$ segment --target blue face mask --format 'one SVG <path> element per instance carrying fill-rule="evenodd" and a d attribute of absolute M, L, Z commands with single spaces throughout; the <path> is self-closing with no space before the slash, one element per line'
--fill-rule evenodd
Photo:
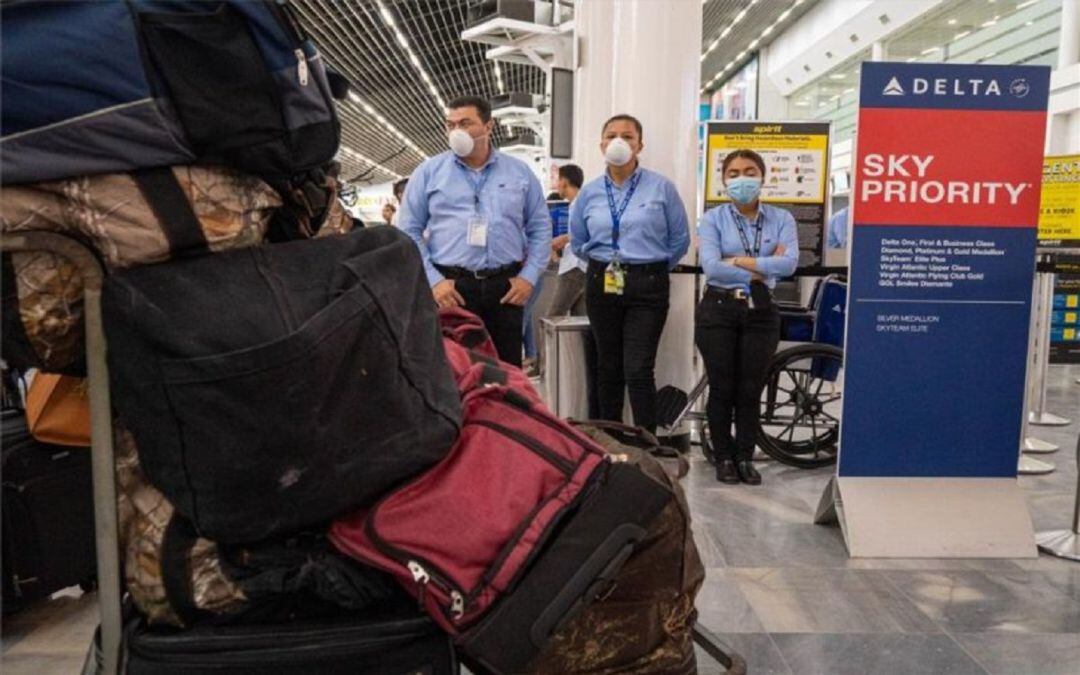
<path fill-rule="evenodd" d="M 728 181 L 726 185 L 726 190 L 729 197 L 738 204 L 748 204 L 758 199 L 761 188 L 761 178 L 742 176 Z"/>

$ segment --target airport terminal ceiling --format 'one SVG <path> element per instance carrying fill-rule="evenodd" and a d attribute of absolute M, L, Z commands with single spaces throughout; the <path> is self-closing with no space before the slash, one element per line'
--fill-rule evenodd
<path fill-rule="evenodd" d="M 443 150 L 442 105 L 465 93 L 491 97 L 510 92 L 543 93 L 545 84 L 543 71 L 532 66 L 486 60 L 483 45 L 460 40 L 460 33 L 468 25 L 468 0 L 292 0 L 299 20 L 318 45 L 327 63 L 344 74 L 353 85 L 353 95 L 339 106 L 342 123 L 342 176 L 360 183 L 381 183 L 409 174 L 422 160 Z M 707 0 L 702 2 L 703 22 L 702 49 L 702 85 L 732 72 L 818 1 L 814 0 Z M 504 141 L 511 131 L 496 127 L 496 141 Z"/>

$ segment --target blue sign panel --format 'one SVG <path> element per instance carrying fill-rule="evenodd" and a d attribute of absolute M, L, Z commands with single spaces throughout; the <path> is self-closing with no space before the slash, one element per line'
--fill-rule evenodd
<path fill-rule="evenodd" d="M 866 63 L 862 70 L 857 156 L 854 167 L 853 226 L 839 475 L 886 477 L 1015 477 L 1021 433 L 1049 68 L 1031 67 Z"/>

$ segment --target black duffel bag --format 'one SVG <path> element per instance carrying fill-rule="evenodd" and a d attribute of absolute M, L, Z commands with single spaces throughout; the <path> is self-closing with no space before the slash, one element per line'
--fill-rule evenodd
<path fill-rule="evenodd" d="M 259 247 L 129 270 L 110 277 L 104 286 L 103 305 L 114 405 L 133 431 L 145 474 L 205 537 L 225 543 L 249 542 L 316 524 L 375 500 L 389 488 L 437 462 L 447 453 L 461 426 L 460 398 L 445 358 L 434 304 L 415 243 L 392 227 L 358 230 L 349 235 Z"/>

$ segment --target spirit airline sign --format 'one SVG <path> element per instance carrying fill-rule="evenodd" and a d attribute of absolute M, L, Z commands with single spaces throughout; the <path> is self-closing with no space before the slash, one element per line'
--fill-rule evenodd
<path fill-rule="evenodd" d="M 1049 78 L 1048 67 L 865 63 L 862 69 L 853 197 L 853 230 L 839 475 L 878 477 L 1015 477 L 1019 453 Z"/>

